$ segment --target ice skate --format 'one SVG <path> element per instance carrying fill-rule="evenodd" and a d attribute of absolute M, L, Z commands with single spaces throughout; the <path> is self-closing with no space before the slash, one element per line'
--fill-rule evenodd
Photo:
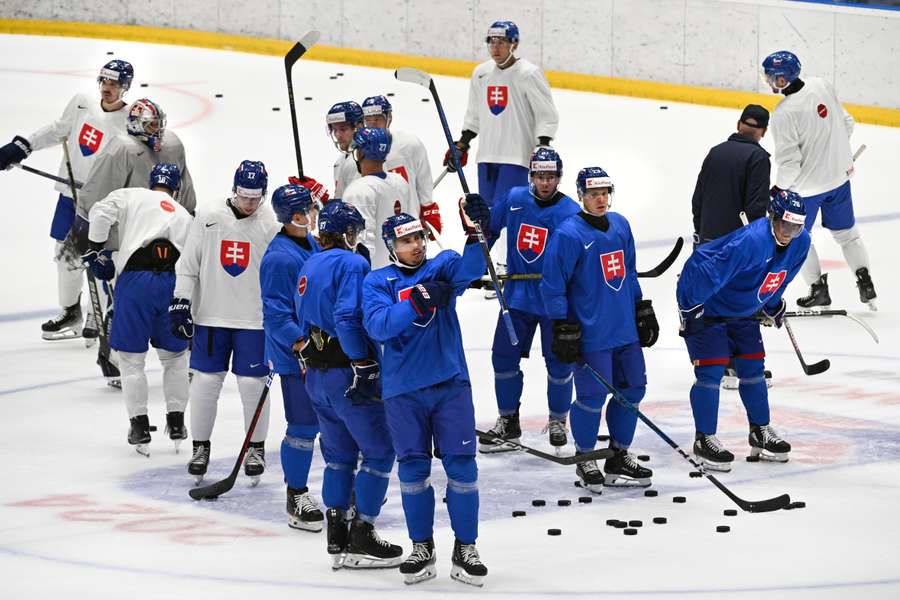
<path fill-rule="evenodd" d="M 549 433 L 549 442 L 556 452 L 557 456 L 561 455 L 564 448 L 568 444 L 566 421 L 565 419 L 559 419 L 554 417 L 550 417 L 547 426 L 545 426 L 541 433 Z"/>
<path fill-rule="evenodd" d="M 149 444 L 151 440 L 149 420 L 147 415 L 138 415 L 130 419 L 130 427 L 127 439 L 128 443 L 134 446 L 137 453 L 147 457 L 150 457 Z"/>
<path fill-rule="evenodd" d="M 184 424 L 184 412 L 173 411 L 166 414 L 166 432 L 174 444 L 176 454 L 179 453 L 181 442 L 188 437 L 188 433 Z"/>
<path fill-rule="evenodd" d="M 721 382 L 722 389 L 729 390 L 737 390 L 739 387 L 739 380 L 736 371 L 733 367 L 726 367 L 724 375 Z"/>
<path fill-rule="evenodd" d="M 634 458 L 626 449 L 618 448 L 614 456 L 607 459 L 604 464 L 604 485 L 615 487 L 646 487 L 651 485 L 652 470 L 639 465 Z"/>
<path fill-rule="evenodd" d="M 195 441 L 193 443 L 193 452 L 192 457 L 188 464 L 188 473 L 195 477 L 195 483 L 198 484 L 202 481 L 207 471 L 210 458 L 210 450 L 211 446 L 209 441 Z"/>
<path fill-rule="evenodd" d="M 256 487 L 259 483 L 261 475 L 264 473 L 266 465 L 265 458 L 264 442 L 250 442 L 244 462 L 244 468 L 245 474 L 251 479 L 251 487 Z"/>
<path fill-rule="evenodd" d="M 291 528 L 313 532 L 318 532 L 323 529 L 324 515 L 315 500 L 308 491 L 308 488 L 293 488 L 287 487 L 287 503 L 288 523 Z"/>
<path fill-rule="evenodd" d="M 82 334 L 86 348 L 90 348 L 95 345 L 99 337 L 99 330 L 93 312 L 88 312 L 85 318 Z"/>
<path fill-rule="evenodd" d="M 576 465 L 576 476 L 579 478 L 582 488 L 599 495 L 602 494 L 602 489 L 604 481 L 604 477 L 595 460 L 591 460 L 580 463 Z"/>
<path fill-rule="evenodd" d="M 342 510 L 335 508 L 331 508 L 326 511 L 327 527 L 327 553 L 332 556 L 332 569 L 337 570 L 343 568 L 346 557 L 347 548 L 349 541 L 349 525 Z"/>
<path fill-rule="evenodd" d="M 714 435 L 708 435 L 697 432 L 695 435 L 695 441 L 693 447 L 693 453 L 700 463 L 704 465 L 707 469 L 722 472 L 730 472 L 734 459 L 734 455 L 724 447 L 719 439 Z"/>
<path fill-rule="evenodd" d="M 831 299 L 829 293 L 827 279 L 827 273 L 821 275 L 817 281 L 812 283 L 809 295 L 798 299 L 796 304 L 803 308 L 809 308 L 818 306 L 823 307 L 827 307 L 831 305 Z"/>
<path fill-rule="evenodd" d="M 791 445 L 780 437 L 770 425 L 750 425 L 749 443 L 751 448 L 750 453 L 750 457 L 756 457 L 760 460 L 771 462 L 787 462 L 789 458 L 788 455 L 791 450 Z"/>
<path fill-rule="evenodd" d="M 42 324 L 42 337 L 44 340 L 53 341 L 76 338 L 82 336 L 82 313 L 79 299 L 79 301 L 72 305 L 63 309 L 58 315 Z"/>
<path fill-rule="evenodd" d="M 856 271 L 857 285 L 861 302 L 868 305 L 868 308 L 872 311 L 877 311 L 877 307 L 875 303 L 877 296 L 872 280 L 866 267 L 862 267 Z"/>
<path fill-rule="evenodd" d="M 357 518 L 350 524 L 349 540 L 343 566 L 347 568 L 357 568 L 361 569 L 376 568 L 390 568 L 397 567 L 402 561 L 403 548 L 383 540 L 379 537 L 372 524 Z"/>
<path fill-rule="evenodd" d="M 483 587 L 483 581 L 486 576 L 488 571 L 481 561 L 475 544 L 463 544 L 457 539 L 454 544 L 454 548 L 452 558 L 451 578 L 464 583 L 479 587 Z"/>
<path fill-rule="evenodd" d="M 436 561 L 435 548 L 433 539 L 429 539 L 422 542 L 414 542 L 412 550 L 410 554 L 403 563 L 401 563 L 399 569 L 404 578 L 404 583 L 410 585 L 423 582 L 432 579 L 436 577 Z"/>
<path fill-rule="evenodd" d="M 515 413 L 508 415 L 500 415 L 497 420 L 495 426 L 486 433 L 492 436 L 504 440 L 519 442 L 521 437 L 521 430 L 519 418 L 518 408 Z M 512 451 L 517 448 L 509 445 L 496 443 L 492 441 L 479 440 L 479 451 L 483 453 L 494 453 Z"/>

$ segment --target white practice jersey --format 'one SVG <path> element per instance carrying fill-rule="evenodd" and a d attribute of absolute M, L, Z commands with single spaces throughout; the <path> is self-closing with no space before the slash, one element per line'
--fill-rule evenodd
<path fill-rule="evenodd" d="M 213 327 L 224 327 L 240 329 L 263 329 L 259 267 L 267 247 L 281 227 L 268 204 L 264 203 L 250 216 L 238 219 L 230 207 L 224 203 L 214 209 L 201 211 L 194 220 L 185 248 L 176 265 L 176 280 L 175 297 L 191 299 L 193 320 L 196 324 Z"/>
<path fill-rule="evenodd" d="M 59 119 L 33 133 L 27 138 L 33 151 L 39 150 L 59 144 L 62 137 L 66 136 L 74 176 L 77 181 L 85 182 L 96 159 L 104 153 L 110 140 L 118 135 L 126 133 L 127 103 L 119 110 L 107 112 L 102 109 L 99 96 L 95 97 L 80 92 L 70 100 Z M 68 197 L 72 195 L 68 183 L 56 183 L 55 189 Z M 58 172 L 59 176 L 68 182 L 68 173 L 63 155 Z"/>
<path fill-rule="evenodd" d="M 186 209 L 173 200 L 166 192 L 150 190 L 146 188 L 123 188 L 113 192 L 92 206 L 89 216 L 90 224 L 88 239 L 97 242 L 107 241 L 112 226 L 117 224 L 119 235 L 119 251 L 113 254 L 117 275 L 121 273 L 134 252 L 156 239 L 163 238 L 168 240 L 182 253 L 191 226 L 192 218 Z"/>
<path fill-rule="evenodd" d="M 410 187 L 402 177 L 395 173 L 386 173 L 384 178 L 377 175 L 367 175 L 353 182 L 344 193 L 343 201 L 356 207 L 365 220 L 366 232 L 362 241 L 369 251 L 373 270 L 390 264 L 388 253 L 381 236 L 381 226 L 388 217 L 404 212 L 418 218 L 420 207 L 414 203 Z"/>
<path fill-rule="evenodd" d="M 351 154 L 340 153 L 335 161 L 334 166 L 335 191 L 333 197 L 342 199 L 343 195 L 350 183 L 351 183 L 360 177 L 355 160 Z"/>
<path fill-rule="evenodd" d="M 470 84 L 468 107 L 464 118 L 463 129 L 478 133 L 477 163 L 514 164 L 527 167 L 532 153 L 540 137 L 554 137 L 557 130 L 559 117 L 553 101 L 549 84 L 539 67 L 523 59 L 519 59 L 510 67 L 501 70 L 492 59 L 483 63 L 474 68 Z"/>
<path fill-rule="evenodd" d="M 775 109 L 770 120 L 770 126 L 775 146 L 774 158 L 777 169 L 775 183 L 779 188 L 792 190 L 802 196 L 810 196 L 826 192 L 843 185 L 848 179 L 853 162 L 849 139 L 854 127 L 854 119 L 841 105 L 832 85 L 822 78 L 809 78 L 800 90 L 784 97 Z"/>
<path fill-rule="evenodd" d="M 410 186 L 414 205 L 425 206 L 432 204 L 433 181 L 427 152 L 425 146 L 419 138 L 412 134 L 393 130 L 390 131 L 392 139 L 391 149 L 384 163 L 385 172 L 393 172 L 401 175 Z M 418 212 L 412 215 L 418 217 Z"/>

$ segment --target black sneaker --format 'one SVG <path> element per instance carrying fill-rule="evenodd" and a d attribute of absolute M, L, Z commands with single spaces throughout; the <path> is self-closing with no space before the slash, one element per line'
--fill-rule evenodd
<path fill-rule="evenodd" d="M 348 568 L 390 568 L 397 567 L 402 561 L 403 551 L 401 547 L 383 540 L 379 537 L 372 524 L 357 518 L 350 525 L 349 539 L 344 566 Z"/>
<path fill-rule="evenodd" d="M 320 532 L 323 528 L 324 515 L 312 495 L 308 493 L 308 488 L 295 488 L 287 487 L 287 503 L 288 523 L 291 528 L 314 532 Z"/>
<path fill-rule="evenodd" d="M 245 475 L 251 478 L 251 486 L 257 486 L 261 476 L 264 472 L 266 466 L 265 457 L 264 442 L 250 442 L 244 462 L 244 467 Z"/>
<path fill-rule="evenodd" d="M 481 561 L 475 544 L 463 544 L 456 538 L 454 545 L 452 560 L 451 578 L 459 581 L 465 583 L 479 587 L 483 586 L 483 579 L 487 575 L 488 571 Z"/>
<path fill-rule="evenodd" d="M 211 446 L 210 441 L 195 441 L 192 442 L 193 448 L 193 453 L 188 465 L 188 473 L 194 476 L 198 483 L 202 480 L 207 471 L 210 458 L 210 452 Z"/>
<path fill-rule="evenodd" d="M 576 464 L 576 475 L 579 479 L 583 488 L 597 494 L 601 494 L 604 481 L 604 475 L 598 467 L 596 460 L 590 460 Z"/>
<path fill-rule="evenodd" d="M 149 419 L 147 415 L 138 415 L 130 419 L 130 426 L 127 439 L 128 443 L 135 446 L 135 449 L 138 453 L 149 457 L 149 452 L 148 445 L 151 440 Z"/>
<path fill-rule="evenodd" d="M 559 455 L 562 448 L 567 445 L 568 441 L 567 434 L 567 426 L 565 418 L 561 419 L 550 416 L 547 426 L 542 431 L 542 433 L 548 433 L 551 446 L 553 446 Z"/>
<path fill-rule="evenodd" d="M 856 284 L 858 288 L 860 301 L 863 303 L 868 304 L 869 308 L 874 311 L 877 310 L 874 301 L 877 297 L 872 280 L 866 267 L 862 267 L 856 271 Z"/>
<path fill-rule="evenodd" d="M 758 457 L 762 460 L 776 462 L 788 462 L 788 454 L 791 450 L 791 445 L 780 437 L 770 425 L 756 425 L 750 424 L 749 442 L 751 449 L 751 457 Z"/>
<path fill-rule="evenodd" d="M 487 434 L 495 438 L 512 441 L 519 443 L 521 436 L 521 431 L 518 408 L 515 413 L 508 415 L 500 415 L 497 420 L 495 425 L 492 429 L 488 430 Z M 479 451 L 483 453 L 492 453 L 512 451 L 517 448 L 508 445 L 496 443 L 492 441 L 479 440 Z"/>
<path fill-rule="evenodd" d="M 605 460 L 603 469 L 605 474 L 604 485 L 615 487 L 645 487 L 651 485 L 652 470 L 639 465 L 634 458 L 626 449 L 619 448 L 615 450 L 615 455 Z"/>
<path fill-rule="evenodd" d="M 434 540 L 430 538 L 422 542 L 414 542 L 412 550 L 409 556 L 400 564 L 399 571 L 404 577 L 404 583 L 410 585 L 423 582 L 436 577 L 436 570 L 435 566 L 436 558 Z"/>
<path fill-rule="evenodd" d="M 826 307 L 831 305 L 831 299 L 829 293 L 827 279 L 827 273 L 821 275 L 819 279 L 811 285 L 810 291 L 809 295 L 798 299 L 796 304 L 803 308 L 809 308 L 819 306 Z"/>
<path fill-rule="evenodd" d="M 730 472 L 734 459 L 734 455 L 724 447 L 720 440 L 714 435 L 708 435 L 696 432 L 693 448 L 693 453 L 707 469 L 723 472 Z"/>
<path fill-rule="evenodd" d="M 72 339 L 82 336 L 82 314 L 79 295 L 79 301 L 70 306 L 63 308 L 58 315 L 42 324 L 42 339 L 54 341 L 52 340 Z"/>
<path fill-rule="evenodd" d="M 332 556 L 332 568 L 336 570 L 343 567 L 349 541 L 349 525 L 345 518 L 344 510 L 336 508 L 331 508 L 326 511 L 327 529 L 326 535 L 327 539 L 327 553 Z"/>

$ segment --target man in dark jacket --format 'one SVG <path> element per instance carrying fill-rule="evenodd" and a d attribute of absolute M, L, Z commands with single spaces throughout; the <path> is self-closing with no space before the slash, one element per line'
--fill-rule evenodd
<path fill-rule="evenodd" d="M 752 104 L 745 107 L 737 124 L 737 132 L 732 134 L 726 141 L 713 147 L 704 160 L 693 195 L 692 206 L 695 244 L 704 243 L 722 236 L 742 226 L 740 213 L 744 212 L 750 222 L 765 215 L 769 199 L 770 179 L 770 166 L 769 153 L 759 145 L 759 141 L 766 133 L 770 114 L 764 107 Z"/>

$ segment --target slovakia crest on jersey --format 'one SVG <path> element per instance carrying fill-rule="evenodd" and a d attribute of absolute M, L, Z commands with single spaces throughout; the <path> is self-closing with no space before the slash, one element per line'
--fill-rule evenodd
<path fill-rule="evenodd" d="M 79 148 L 83 156 L 87 157 L 92 155 L 98 151 L 103 138 L 103 132 L 96 128 L 85 122 L 83 125 L 78 137 Z"/>
<path fill-rule="evenodd" d="M 626 274 L 626 268 L 624 262 L 624 253 L 621 249 L 610 253 L 601 254 L 600 257 L 604 279 L 607 286 L 618 292 L 622 287 Z"/>
<path fill-rule="evenodd" d="M 431 314 L 417 317 L 413 324 L 420 327 L 426 327 L 433 321 L 436 311 L 435 307 L 431 309 Z M 398 291 L 398 298 L 400 302 L 406 301 L 409 299 L 410 293 L 414 286 L 411 286 Z"/>
<path fill-rule="evenodd" d="M 508 86 L 487 86 L 487 104 L 492 114 L 498 115 L 504 111 L 508 103 Z"/>
<path fill-rule="evenodd" d="M 781 287 L 786 277 L 786 270 L 782 270 L 777 272 L 769 272 L 767 274 L 758 290 L 758 300 L 762 303 L 766 303 Z"/>
<path fill-rule="evenodd" d="M 521 223 L 518 232 L 516 244 L 518 253 L 526 263 L 532 263 L 542 256 L 545 249 L 548 236 L 548 229 L 532 225 L 525 223 Z"/>
<path fill-rule="evenodd" d="M 226 272 L 233 277 L 236 277 L 245 271 L 250 261 L 250 242 L 245 241 L 223 240 L 220 243 L 220 262 Z"/>

